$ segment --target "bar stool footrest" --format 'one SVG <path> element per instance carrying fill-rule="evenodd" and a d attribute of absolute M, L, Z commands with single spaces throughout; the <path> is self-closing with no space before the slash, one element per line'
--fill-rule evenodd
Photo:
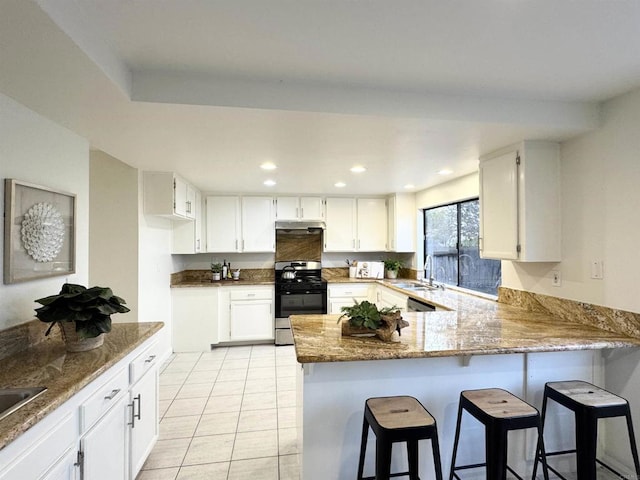
<path fill-rule="evenodd" d="M 459 470 L 465 470 L 477 468 L 486 467 L 486 463 L 479 463 L 477 464 L 473 464 L 458 466 L 455 467 L 453 471 L 453 476 L 459 480 L 461 480 L 459 476 L 455 472 Z M 510 472 L 519 480 L 525 480 L 507 464 L 506 469 Z"/>
<path fill-rule="evenodd" d="M 393 477 L 408 476 L 411 474 L 407 471 L 408 472 L 392 473 L 388 476 L 391 478 Z M 371 476 L 369 477 L 363 477 L 363 479 L 361 480 L 376 480 L 376 478 L 375 476 Z M 418 480 L 420 480 L 420 477 L 418 477 Z"/>

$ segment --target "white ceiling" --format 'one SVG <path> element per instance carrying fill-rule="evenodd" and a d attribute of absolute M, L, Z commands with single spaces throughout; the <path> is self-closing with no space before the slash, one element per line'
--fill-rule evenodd
<path fill-rule="evenodd" d="M 565 139 L 598 126 L 598 102 L 640 86 L 640 3 L 635 0 L 459 0 L 0 0 L 0 91 L 90 139 L 91 145 L 142 169 L 176 170 L 204 191 L 341 193 L 332 184 L 344 180 L 347 194 L 388 193 L 412 182 L 418 190 L 446 180 L 435 172 L 449 167 L 457 177 L 476 170 L 478 155 L 525 138 Z M 257 168 L 264 161 L 275 161 L 279 169 L 268 175 Z M 354 164 L 365 164 L 367 172 L 355 176 L 347 170 Z M 261 185 L 268 176 L 277 181 L 275 188 Z"/>

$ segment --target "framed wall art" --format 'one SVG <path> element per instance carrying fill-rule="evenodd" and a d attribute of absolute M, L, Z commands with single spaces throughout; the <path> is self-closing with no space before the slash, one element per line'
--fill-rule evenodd
<path fill-rule="evenodd" d="M 4 230 L 4 284 L 17 283 L 36 279 L 75 273 L 75 237 L 76 195 L 12 179 L 5 179 Z"/>

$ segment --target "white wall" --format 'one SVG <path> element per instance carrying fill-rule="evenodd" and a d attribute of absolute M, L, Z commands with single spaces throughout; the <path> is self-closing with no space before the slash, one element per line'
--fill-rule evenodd
<path fill-rule="evenodd" d="M 476 172 L 465 176 L 457 178 L 445 183 L 440 184 L 435 187 L 424 190 L 416 193 L 416 209 L 424 209 L 448 204 L 477 197 L 479 196 L 479 174 Z"/>
<path fill-rule="evenodd" d="M 89 285 L 111 286 L 115 294 L 125 299 L 131 311 L 125 314 L 119 314 L 112 317 L 113 322 L 136 322 L 138 314 L 138 229 L 138 171 L 101 151 L 90 151 L 90 209 L 89 256 Z"/>
<path fill-rule="evenodd" d="M 0 286 L 0 330 L 34 319 L 34 310 L 38 305 L 34 303 L 34 299 L 57 293 L 65 281 L 87 285 L 88 281 L 89 180 L 89 146 L 86 140 L 37 114 L 0 93 L 0 177 L 5 178 L 13 178 L 76 194 L 76 273 L 72 275 L 30 281 L 17 284 Z"/>

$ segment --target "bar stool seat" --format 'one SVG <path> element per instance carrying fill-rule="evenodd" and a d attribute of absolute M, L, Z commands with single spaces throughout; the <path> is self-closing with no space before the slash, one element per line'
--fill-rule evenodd
<path fill-rule="evenodd" d="M 482 467 L 486 467 L 486 478 L 492 480 L 505 480 L 508 471 L 515 475 L 518 479 L 523 480 L 512 468 L 507 465 L 507 435 L 509 431 L 532 428 L 536 428 L 538 432 L 538 446 L 536 450 L 544 452 L 541 423 L 539 412 L 532 406 L 506 390 L 495 388 L 461 391 L 449 480 L 454 478 L 461 480 L 456 471 Z M 485 462 L 481 463 L 456 466 L 456 459 L 461 427 L 462 414 L 465 410 L 485 426 Z M 548 474 L 545 461 L 543 461 L 543 470 L 544 478 L 548 480 Z"/>
<path fill-rule="evenodd" d="M 431 439 L 436 479 L 442 480 L 441 466 L 436 421 L 418 400 L 410 396 L 372 397 L 366 400 L 365 405 L 358 472 L 357 480 L 386 480 L 392 477 L 407 475 L 413 480 L 419 480 L 418 473 L 418 440 Z M 390 474 L 392 444 L 397 442 L 406 442 L 410 471 Z M 364 464 L 369 426 L 376 435 L 376 446 L 375 477 L 363 477 Z"/>
<path fill-rule="evenodd" d="M 576 453 L 577 476 L 582 480 L 596 480 L 596 463 L 601 465 L 621 478 L 625 478 L 610 466 L 596 458 L 598 419 L 604 418 L 625 417 L 628 431 L 630 446 L 637 478 L 640 478 L 640 465 L 628 400 L 585 381 L 572 380 L 545 383 L 542 412 L 543 429 L 548 399 L 551 399 L 574 412 L 575 424 L 575 449 L 551 452 L 547 452 L 545 457 Z M 539 451 L 535 462 L 534 471 L 537 466 L 537 462 L 543 458 Z M 553 468 L 548 468 L 561 478 L 565 478 Z"/>

